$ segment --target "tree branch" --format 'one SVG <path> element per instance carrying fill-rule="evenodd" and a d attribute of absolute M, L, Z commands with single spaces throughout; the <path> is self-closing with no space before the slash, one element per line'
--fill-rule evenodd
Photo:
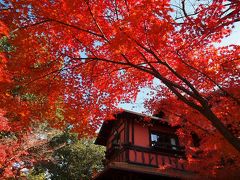
<path fill-rule="evenodd" d="M 92 18 L 93 18 L 93 20 L 98 29 L 101 33 L 103 38 L 108 42 L 110 41 L 108 40 L 103 32 L 103 31 L 97 22 L 93 14 L 88 1 L 87 0 L 84 2 L 86 2 L 90 13 Z"/>
<path fill-rule="evenodd" d="M 179 52 L 177 50 L 177 54 L 183 64 L 184 64 L 188 67 L 194 70 L 203 75 L 211 82 L 215 85 L 223 92 L 228 96 L 233 99 L 233 100 L 237 102 L 238 105 L 240 105 L 240 100 L 239 102 L 238 98 L 234 97 L 233 95 L 229 93 L 225 90 L 215 81 L 209 76 L 198 69 L 190 65 L 183 60 Z"/>

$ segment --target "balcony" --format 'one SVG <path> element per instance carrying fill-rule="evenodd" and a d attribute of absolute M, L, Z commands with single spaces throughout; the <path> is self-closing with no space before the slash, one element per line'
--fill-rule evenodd
<path fill-rule="evenodd" d="M 159 168 L 170 167 L 174 169 L 185 170 L 184 165 L 180 159 L 185 159 L 185 154 L 184 147 L 178 146 L 168 146 L 167 144 L 161 143 L 156 143 L 155 145 L 149 148 L 145 147 L 130 145 L 132 144 L 116 145 L 112 146 L 111 148 L 107 150 L 106 155 L 106 161 L 105 165 L 108 166 L 108 164 L 115 162 L 126 162 L 132 164 L 142 165 L 150 167 L 155 167 Z"/>

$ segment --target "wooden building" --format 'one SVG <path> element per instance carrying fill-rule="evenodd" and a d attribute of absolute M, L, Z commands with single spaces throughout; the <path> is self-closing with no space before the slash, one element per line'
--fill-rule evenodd
<path fill-rule="evenodd" d="M 115 120 L 104 121 L 97 138 L 95 144 L 106 146 L 105 169 L 94 177 L 95 180 L 103 180 L 107 179 L 120 180 L 142 180 L 146 179 L 150 180 L 159 179 L 190 179 L 194 178 L 194 173 L 187 171 L 184 163 L 185 155 L 184 148 L 175 133 L 176 132 L 176 128 L 171 127 L 166 119 L 161 118 L 162 114 L 157 115 L 160 117 L 147 116 L 130 111 L 125 110 L 115 115 Z"/>

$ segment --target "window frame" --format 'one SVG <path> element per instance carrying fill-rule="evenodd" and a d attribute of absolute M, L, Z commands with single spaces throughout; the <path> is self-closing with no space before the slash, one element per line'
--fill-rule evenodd
<path fill-rule="evenodd" d="M 169 133 L 160 131 L 149 130 L 149 147 L 152 149 L 159 151 L 170 153 L 176 153 L 178 151 L 182 151 L 182 147 L 180 146 L 178 137 L 177 135 L 173 133 Z M 153 145 L 152 136 L 154 133 L 157 137 L 158 136 L 156 143 L 157 145 Z M 162 136 L 164 140 L 165 138 L 165 142 L 159 143 L 158 144 L 159 138 Z M 175 144 L 174 146 L 171 142 L 171 139 L 173 139 L 175 140 Z M 161 144 L 166 146 L 158 146 L 161 145 Z"/>

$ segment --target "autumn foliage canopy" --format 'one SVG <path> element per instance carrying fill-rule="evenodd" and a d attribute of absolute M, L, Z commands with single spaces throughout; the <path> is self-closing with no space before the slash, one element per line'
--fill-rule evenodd
<path fill-rule="evenodd" d="M 233 27 L 240 19 L 240 2 L 236 0 L 191 1 L 147 0 L 29 0 L 23 1 L 13 0 L 0 1 L 0 34 L 1 38 L 0 61 L 0 131 L 17 133 L 20 139 L 30 130 L 33 123 L 46 121 L 54 127 L 63 128 L 69 124 L 73 125 L 73 130 L 81 135 L 94 134 L 103 119 L 107 118 L 120 102 L 133 102 L 142 86 L 155 90 L 151 100 L 147 101 L 145 105 L 151 113 L 161 109 L 165 110 L 172 124 L 181 126 L 179 133 L 182 139 L 191 147 L 190 138 L 192 132 L 197 133 L 201 140 L 201 146 L 197 148 L 189 148 L 188 152 L 197 151 L 202 151 L 201 158 L 209 158 L 209 167 L 217 169 L 229 165 L 237 164 L 239 160 L 240 144 L 239 99 L 240 95 L 239 84 L 239 67 L 240 45 L 218 46 L 222 39 L 230 35 Z M 6 156 L 8 150 L 6 144 L 0 142 L 0 161 L 1 167 L 10 157 Z M 189 156 L 189 161 L 196 163 L 196 160 Z M 156 79 L 161 82 L 156 86 Z"/>

